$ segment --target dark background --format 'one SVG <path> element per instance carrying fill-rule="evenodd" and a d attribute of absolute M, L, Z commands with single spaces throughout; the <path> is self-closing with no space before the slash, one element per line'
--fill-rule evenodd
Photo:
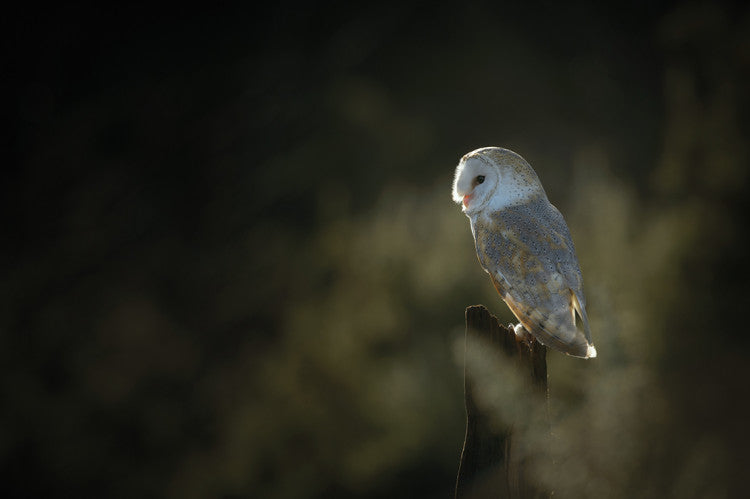
<path fill-rule="evenodd" d="M 750 110 L 750 9 L 730 3 L 693 2 L 575 3 L 547 6 L 488 2 L 467 6 L 405 2 L 369 5 L 281 3 L 276 6 L 227 8 L 83 7 L 29 8 L 4 16 L 2 81 L 10 126 L 3 139 L 0 341 L 2 396 L 0 451 L 3 489 L 13 497 L 450 497 L 465 427 L 462 403 L 463 307 L 481 301 L 507 322 L 511 317 L 477 264 L 467 221 L 449 198 L 453 169 L 463 153 L 488 144 L 509 147 L 528 159 L 571 227 L 584 277 L 598 359 L 586 363 L 551 352 L 549 358 L 554 470 L 538 465 L 538 478 L 562 497 L 737 497 L 745 491 L 748 439 L 747 224 Z"/>

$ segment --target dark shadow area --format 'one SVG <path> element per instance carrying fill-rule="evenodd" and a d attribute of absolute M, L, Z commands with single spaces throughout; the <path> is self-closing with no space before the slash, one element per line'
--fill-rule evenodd
<path fill-rule="evenodd" d="M 748 411 L 746 362 L 750 347 L 743 314 L 749 306 L 747 250 L 750 113 L 750 9 L 735 3 L 630 2 L 621 5 L 577 2 L 546 7 L 489 2 L 465 6 L 411 3 L 286 3 L 263 7 L 28 7 L 2 20 L 4 110 L 12 125 L 2 140 L 7 159 L 0 188 L 0 289 L 1 479 L 7 497 L 448 497 L 452 495 L 464 431 L 462 341 L 465 306 L 482 302 L 505 323 L 511 316 L 477 263 L 468 224 L 449 196 L 453 170 L 462 154 L 484 145 L 508 146 L 528 159 L 571 228 L 583 274 L 597 357 L 592 363 L 548 353 L 555 468 L 537 473 L 556 497 L 737 497 L 744 493 Z"/>

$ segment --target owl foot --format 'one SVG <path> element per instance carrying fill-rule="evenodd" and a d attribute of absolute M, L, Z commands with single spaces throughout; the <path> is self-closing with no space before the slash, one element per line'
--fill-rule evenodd
<path fill-rule="evenodd" d="M 515 334 L 518 341 L 524 342 L 530 345 L 534 342 L 534 338 L 524 327 L 521 323 L 514 325 L 511 323 L 509 323 L 508 328 L 514 331 Z"/>

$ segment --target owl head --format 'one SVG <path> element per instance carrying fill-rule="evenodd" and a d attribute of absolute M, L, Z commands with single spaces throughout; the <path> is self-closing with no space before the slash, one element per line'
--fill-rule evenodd
<path fill-rule="evenodd" d="M 468 215 L 489 209 L 491 211 L 501 210 L 506 207 L 527 202 L 539 196 L 546 196 L 537 175 L 529 164 L 518 154 L 507 149 L 496 147 L 485 147 L 473 151 L 463 156 L 456 169 L 452 193 L 454 201 L 463 205 L 463 211 Z"/>

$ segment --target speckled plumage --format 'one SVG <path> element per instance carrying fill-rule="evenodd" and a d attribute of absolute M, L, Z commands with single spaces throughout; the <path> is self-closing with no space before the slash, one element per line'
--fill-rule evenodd
<path fill-rule="evenodd" d="M 528 163 L 514 152 L 500 148 L 482 148 L 465 155 L 457 167 L 453 190 L 454 200 L 463 203 L 464 211 L 469 218 L 479 261 L 505 302 L 524 328 L 544 344 L 571 355 L 581 357 L 594 357 L 597 353 L 592 343 L 583 293 L 582 278 L 569 229 L 559 211 L 549 202 L 536 174 Z M 576 311 L 581 320 L 583 332 L 576 327 Z"/>

